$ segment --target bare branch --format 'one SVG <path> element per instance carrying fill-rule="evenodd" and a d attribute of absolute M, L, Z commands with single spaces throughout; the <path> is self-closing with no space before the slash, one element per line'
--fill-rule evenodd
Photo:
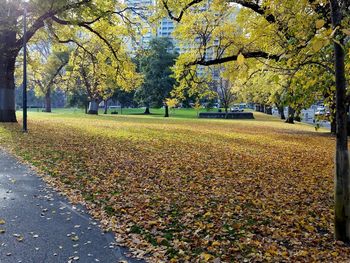
<path fill-rule="evenodd" d="M 175 21 L 180 22 L 181 21 L 183 16 L 187 10 L 196 4 L 203 2 L 203 0 L 194 0 L 187 4 L 180 12 L 178 16 L 175 16 L 171 10 L 170 9 L 168 5 L 168 1 L 166 0 L 162 0 L 162 3 L 168 14 L 171 19 Z"/>

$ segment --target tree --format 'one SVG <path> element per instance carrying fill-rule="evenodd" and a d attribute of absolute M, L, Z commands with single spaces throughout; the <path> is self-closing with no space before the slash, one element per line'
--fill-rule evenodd
<path fill-rule="evenodd" d="M 192 44 L 191 56 L 187 53 L 182 56 L 189 58 L 181 62 L 184 66 L 199 65 L 207 66 L 235 61 L 256 58 L 255 63 L 263 64 L 263 70 L 270 70 L 280 75 L 289 76 L 291 83 L 297 72 L 303 71 L 304 76 L 310 64 L 323 70 L 325 75 L 327 70 L 331 75 L 335 73 L 332 67 L 333 60 L 329 48 L 335 32 L 331 27 L 330 4 L 324 1 L 312 0 L 298 2 L 285 0 L 273 1 L 254 1 L 236 0 L 207 2 L 202 0 L 186 1 L 179 1 L 161 0 L 160 6 L 171 18 L 179 23 L 177 32 L 181 40 Z M 341 27 L 344 33 L 349 34 L 348 26 L 349 20 L 343 20 Z M 241 6 L 237 12 L 237 5 Z M 344 2 L 343 6 L 349 4 Z"/>
<path fill-rule="evenodd" d="M 69 90 L 67 100 L 67 105 L 71 107 L 75 107 L 84 108 L 86 115 L 88 112 L 88 107 L 89 101 L 87 93 L 86 95 L 86 91 L 83 87 L 79 86 L 77 86 L 73 89 Z"/>
<path fill-rule="evenodd" d="M 220 77 L 216 86 L 217 86 L 217 90 L 218 96 L 220 100 L 221 105 L 224 107 L 226 113 L 228 113 L 228 110 L 237 97 L 236 98 L 236 94 L 233 90 L 233 88 L 231 84 L 228 80 L 221 77 Z"/>
<path fill-rule="evenodd" d="M 128 91 L 135 89 L 142 83 L 141 75 L 136 73 L 136 67 L 127 54 L 122 48 L 114 49 L 117 55 L 115 58 L 108 47 L 100 45 L 100 39 L 92 35 L 85 35 L 74 41 L 76 48 L 71 57 L 69 64 L 67 77 L 70 83 L 68 88 L 73 89 L 77 87 L 84 87 L 86 93 L 88 97 L 89 105 L 88 114 L 98 114 L 98 109 L 99 105 L 103 100 L 107 105 L 107 102 L 113 95 L 117 89 L 122 89 Z M 77 41 L 85 41 L 85 47 L 84 47 Z"/>
<path fill-rule="evenodd" d="M 135 90 L 129 91 L 125 91 L 121 89 L 117 89 L 114 93 L 111 99 L 113 102 L 117 102 L 120 104 L 121 110 L 121 114 L 122 112 L 123 107 L 135 107 L 136 105 L 135 101 L 133 100 L 134 98 Z"/>
<path fill-rule="evenodd" d="M 41 47 L 37 47 L 36 51 L 31 52 L 29 60 L 29 79 L 31 83 L 33 83 L 36 93 L 40 96 L 44 95 L 45 101 L 45 112 L 51 113 L 51 95 L 54 88 L 59 86 L 59 84 L 63 82 L 64 68 L 68 63 L 69 59 L 69 49 L 55 50 L 50 51 L 52 48 L 49 43 L 44 43 L 44 45 L 48 45 L 46 53 Z"/>
<path fill-rule="evenodd" d="M 200 51 L 182 60 L 182 70 L 186 75 L 194 65 L 202 65 L 206 66 L 254 58 L 262 62 L 267 66 L 285 70 L 289 77 L 288 82 L 292 84 L 294 76 L 303 66 L 313 64 L 327 69 L 334 73 L 336 92 L 336 116 L 337 132 L 335 210 L 335 238 L 350 243 L 350 172 L 347 135 L 347 111 L 349 100 L 347 93 L 347 83 L 345 69 L 345 55 L 348 50 L 346 46 L 346 35 L 350 35 L 349 27 L 350 5 L 349 0 L 333 0 L 323 1 L 319 0 L 297 1 L 284 0 L 272 1 L 247 1 L 243 0 L 221 1 L 213 1 L 216 16 L 215 20 L 204 12 L 197 11 L 208 2 L 202 0 L 176 1 L 162 0 L 160 4 L 163 11 L 172 19 L 182 24 L 183 31 L 181 34 L 188 37 L 193 29 L 200 29 L 202 40 L 198 45 Z M 244 18 L 238 21 L 242 34 L 237 35 L 238 30 L 226 30 L 227 34 L 223 34 L 224 38 L 220 38 L 220 30 L 208 30 L 212 24 L 225 14 L 221 8 L 226 6 L 227 10 L 235 5 L 229 5 L 228 2 L 238 4 L 243 7 L 240 13 L 246 12 Z M 330 46 L 332 42 L 334 46 L 334 52 L 331 56 L 334 60 L 334 71 L 319 58 L 319 52 Z M 220 52 L 214 52 L 215 56 L 208 58 L 207 51 L 213 47 L 213 42 L 219 39 L 219 44 L 213 49 Z M 221 27 L 225 29 L 225 23 L 221 23 Z M 231 29 L 236 28 L 232 25 Z"/>
<path fill-rule="evenodd" d="M 41 1 L 33 0 L 28 3 L 28 30 L 26 36 L 23 36 L 22 29 L 24 1 L 18 0 L 6 1 L 8 0 L 0 0 L 0 82 L 0 122 L 16 122 L 15 107 L 15 82 L 14 73 L 16 60 L 23 46 L 24 38 L 31 41 L 38 31 L 50 29 L 56 31 L 63 26 L 68 26 L 65 31 L 69 31 L 75 28 L 81 28 L 87 32 L 93 33 L 101 39 L 103 43 L 113 50 L 113 48 L 108 41 L 106 35 L 112 31 L 108 31 L 108 28 L 117 23 L 123 23 L 129 20 L 125 18 L 127 8 L 123 7 L 119 1 L 115 0 L 83 0 L 77 1 L 63 0 L 55 1 L 43 0 Z"/>
<path fill-rule="evenodd" d="M 177 99 L 175 98 L 167 98 L 165 103 L 166 103 L 167 106 L 175 112 L 175 110 L 177 106 L 179 103 Z M 169 111 L 168 114 L 169 116 Z"/>
<path fill-rule="evenodd" d="M 256 110 L 260 112 L 266 113 L 270 113 L 270 109 L 276 102 L 276 97 L 274 95 L 281 91 L 281 87 L 279 84 L 282 80 L 277 76 L 269 72 L 259 70 L 257 71 L 253 70 L 249 70 L 249 77 L 246 78 L 245 81 L 239 83 L 237 92 L 241 100 L 253 103 L 256 105 Z"/>
<path fill-rule="evenodd" d="M 336 121 L 337 125 L 336 142 L 336 171 L 335 202 L 335 235 L 336 239 L 346 242 L 350 242 L 350 218 L 349 214 L 350 208 L 350 168 L 349 161 L 347 123 L 348 119 L 347 110 L 349 106 L 346 99 L 347 91 L 347 87 L 345 71 L 345 53 L 344 49 L 345 39 L 345 33 L 341 30 L 344 20 L 349 20 L 350 12 L 350 2 L 347 0 L 339 1 L 333 0 L 329 0 L 331 11 L 331 19 L 333 28 L 335 31 L 335 36 L 333 42 L 334 48 L 336 93 Z"/>
<path fill-rule="evenodd" d="M 145 55 L 139 58 L 140 71 L 144 76 L 144 84 L 135 92 L 135 99 L 146 107 L 145 113 L 149 113 L 149 109 L 151 106 L 156 107 L 162 107 L 163 105 L 167 107 L 164 99 L 168 98 L 175 84 L 175 79 L 171 77 L 172 73 L 171 68 L 175 63 L 177 55 L 173 50 L 173 45 L 170 39 L 166 38 L 156 38 L 151 41 L 149 47 Z"/>

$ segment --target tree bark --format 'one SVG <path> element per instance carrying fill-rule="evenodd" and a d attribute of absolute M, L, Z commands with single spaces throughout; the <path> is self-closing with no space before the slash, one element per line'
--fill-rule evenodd
<path fill-rule="evenodd" d="M 260 112 L 260 106 L 261 105 L 257 104 L 255 106 L 255 111 Z"/>
<path fill-rule="evenodd" d="M 336 153 L 335 196 L 335 239 L 345 242 L 350 242 L 350 171 L 348 147 L 347 126 L 348 117 L 347 117 L 346 88 L 345 65 L 345 53 L 342 46 L 345 38 L 341 30 L 337 30 L 335 36 L 338 41 L 334 41 L 335 72 L 336 84 Z M 336 28 L 341 25 L 342 17 L 339 1 L 335 0 L 330 0 L 332 21 L 333 28 Z"/>
<path fill-rule="evenodd" d="M 151 114 L 150 111 L 149 107 L 146 107 L 144 114 L 148 115 Z"/>
<path fill-rule="evenodd" d="M 18 14 L 11 13 L 9 8 L 8 17 L 1 22 L 0 37 L 0 122 L 17 122 L 15 112 L 16 108 L 15 97 L 15 82 L 14 77 L 16 58 L 18 54 L 20 47 L 16 44 L 17 38 L 17 33 L 14 29 L 16 24 L 17 24 Z M 5 11 L 6 9 L 6 0 L 5 2 Z"/>
<path fill-rule="evenodd" d="M 265 113 L 265 105 L 262 104 L 260 107 L 260 112 Z"/>
<path fill-rule="evenodd" d="M 288 118 L 286 119 L 286 123 L 293 124 L 294 124 L 294 120 L 295 110 L 291 107 L 289 105 L 288 110 Z"/>
<path fill-rule="evenodd" d="M 89 102 L 89 105 L 88 114 L 94 115 L 98 115 L 99 103 L 99 101 L 97 100 L 93 100 Z"/>
<path fill-rule="evenodd" d="M 46 92 L 45 97 L 45 112 L 50 113 L 52 112 L 51 101 L 51 87 L 49 87 Z"/>
<path fill-rule="evenodd" d="M 165 116 L 163 117 L 169 117 L 169 106 L 167 105 L 165 105 Z"/>
<path fill-rule="evenodd" d="M 280 116 L 281 120 L 285 120 L 286 118 L 284 112 L 284 107 L 283 106 L 279 106 L 278 109 Z"/>
<path fill-rule="evenodd" d="M 301 122 L 301 118 L 300 114 L 301 116 L 301 111 L 299 110 L 297 110 L 295 114 L 296 115 L 294 119 L 296 120 L 294 121 Z"/>
<path fill-rule="evenodd" d="M 88 113 L 89 102 L 85 102 L 84 105 L 85 110 L 85 114 L 89 114 Z"/>
<path fill-rule="evenodd" d="M 12 54 L 7 50 L 5 45 L 5 48 L 0 49 L 0 122 L 17 122 L 16 115 L 15 110 L 16 112 L 15 97 L 15 87 L 14 76 L 16 56 Z M 2 45 L 2 36 L 0 36 L 0 45 Z"/>
<path fill-rule="evenodd" d="M 272 115 L 272 107 L 268 106 L 267 108 L 266 106 L 266 114 L 271 115 Z"/>
<path fill-rule="evenodd" d="M 108 112 L 108 100 L 105 100 L 104 103 L 104 114 L 107 114 Z"/>

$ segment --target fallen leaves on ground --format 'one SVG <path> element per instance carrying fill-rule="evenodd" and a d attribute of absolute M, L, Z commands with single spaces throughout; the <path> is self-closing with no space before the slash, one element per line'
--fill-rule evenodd
<path fill-rule="evenodd" d="M 0 124 L 0 136 L 5 145 L 46 174 L 50 174 L 51 183 L 62 190 L 74 201 L 85 203 L 93 216 L 100 219 L 105 228 L 116 232 L 118 242 L 132 248 L 133 256 L 148 257 L 149 261 L 184 262 L 234 262 L 239 261 L 308 262 L 312 261 L 335 262 L 350 260 L 350 248 L 333 240 L 333 174 L 334 138 L 326 134 L 313 132 L 313 128 L 305 125 L 288 125 L 272 119 L 251 121 L 233 121 L 157 119 L 144 117 L 69 117 L 38 114 L 30 120 L 30 134 L 22 134 L 18 125 Z"/>

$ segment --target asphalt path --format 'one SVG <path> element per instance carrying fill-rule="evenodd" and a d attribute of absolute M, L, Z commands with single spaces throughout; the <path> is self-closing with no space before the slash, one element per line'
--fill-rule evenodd
<path fill-rule="evenodd" d="M 114 235 L 110 233 L 104 233 L 99 227 L 99 223 L 93 220 L 87 213 L 84 207 L 71 205 L 67 200 L 52 189 L 33 171 L 27 166 L 18 162 L 15 158 L 0 148 L 0 263 L 46 263 L 75 262 L 92 263 L 101 262 L 105 263 L 126 262 L 142 262 L 137 260 L 127 257 L 128 251 L 114 243 Z"/>

